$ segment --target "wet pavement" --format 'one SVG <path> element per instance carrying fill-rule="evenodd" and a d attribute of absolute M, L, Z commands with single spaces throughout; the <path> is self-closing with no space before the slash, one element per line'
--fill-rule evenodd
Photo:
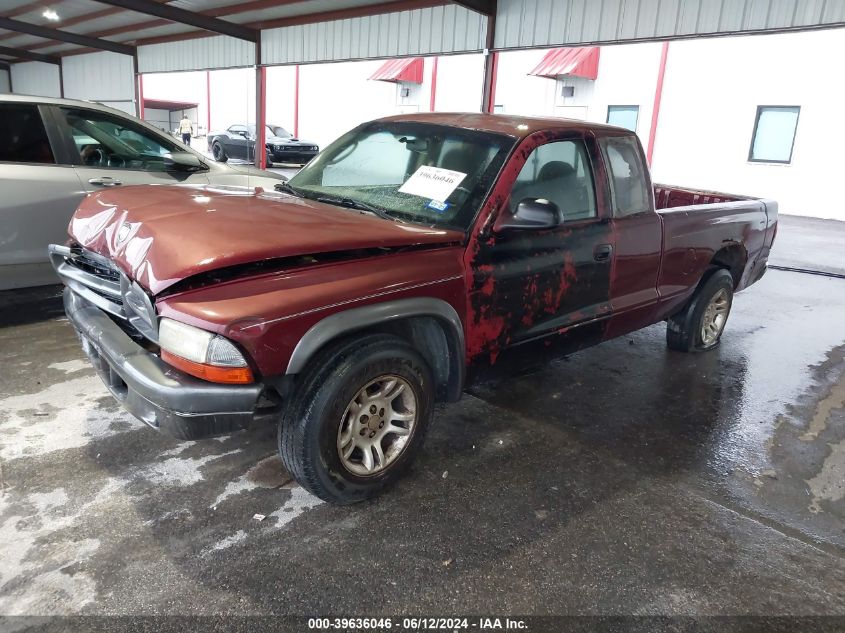
<path fill-rule="evenodd" d="M 439 411 L 422 454 L 409 476 L 381 499 L 351 507 L 333 507 L 318 501 L 289 480 L 276 456 L 274 430 L 266 426 L 220 440 L 181 443 L 150 430 L 120 411 L 90 368 L 56 302 L 54 288 L 3 294 L 0 306 L 0 349 L 4 370 L 0 384 L 0 614 L 473 614 L 845 614 L 845 280 L 771 270 L 762 281 L 737 297 L 721 347 L 708 354 L 687 355 L 668 351 L 662 324 L 579 353 L 535 372 L 472 390 L 462 401 Z"/>

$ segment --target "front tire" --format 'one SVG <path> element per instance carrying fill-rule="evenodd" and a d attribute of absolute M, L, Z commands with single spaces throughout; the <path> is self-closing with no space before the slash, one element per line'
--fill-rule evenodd
<path fill-rule="evenodd" d="M 719 343 L 728 319 L 732 305 L 734 282 L 731 273 L 724 269 L 716 269 L 700 283 L 698 288 L 690 301 L 683 310 L 669 319 L 667 323 L 667 344 L 670 349 L 686 352 L 702 352 L 715 348 Z"/>
<path fill-rule="evenodd" d="M 212 155 L 215 161 L 223 163 L 227 162 L 228 157 L 224 149 L 220 143 L 215 141 L 212 146 Z"/>
<path fill-rule="evenodd" d="M 373 497 L 396 481 L 411 463 L 420 449 L 433 413 L 435 392 L 431 370 L 415 349 L 397 337 L 386 335 L 368 335 L 335 345 L 318 356 L 298 381 L 296 392 L 279 426 L 279 452 L 285 467 L 302 486 L 325 501 L 341 504 L 353 503 Z"/>

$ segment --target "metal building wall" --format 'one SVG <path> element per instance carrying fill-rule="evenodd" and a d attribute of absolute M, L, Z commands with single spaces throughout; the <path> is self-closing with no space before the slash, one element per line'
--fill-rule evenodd
<path fill-rule="evenodd" d="M 15 94 L 22 94 L 52 97 L 60 97 L 61 92 L 59 67 L 57 65 L 39 62 L 25 62 L 11 65 L 11 77 L 12 85 Z"/>
<path fill-rule="evenodd" d="M 824 26 L 845 25 L 845 1 L 841 0 L 498 0 L 495 45 L 497 49 L 594 43 L 610 43 L 645 39 L 689 37 L 737 32 L 760 32 Z"/>
<path fill-rule="evenodd" d="M 0 69 L 0 93 L 7 93 L 11 92 L 10 83 L 10 72 L 4 69 Z"/>
<path fill-rule="evenodd" d="M 108 52 L 99 52 L 62 58 L 62 65 L 65 97 L 101 102 L 134 113 L 135 109 L 134 76 L 133 59 L 129 56 Z"/>
<path fill-rule="evenodd" d="M 266 64 L 280 64 L 318 62 L 447 53 L 481 51 L 484 47 L 486 32 L 486 18 L 477 13 L 456 5 L 442 6 L 320 23 L 286 27 L 262 31 L 262 62 Z"/>
<path fill-rule="evenodd" d="M 255 65 L 255 45 L 250 42 L 226 36 L 215 36 L 190 40 L 141 46 L 138 49 L 138 69 L 140 73 L 169 72 L 231 68 Z"/>

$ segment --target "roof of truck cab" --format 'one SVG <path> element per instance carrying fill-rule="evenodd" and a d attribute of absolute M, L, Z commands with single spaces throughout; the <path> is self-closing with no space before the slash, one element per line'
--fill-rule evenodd
<path fill-rule="evenodd" d="M 516 137 L 525 137 L 539 131 L 594 131 L 603 130 L 615 133 L 634 134 L 627 129 L 609 125 L 572 119 L 549 117 L 528 117 L 515 115 L 470 113 L 418 113 L 390 116 L 378 120 L 383 121 L 395 121 L 428 123 L 501 134 Z"/>

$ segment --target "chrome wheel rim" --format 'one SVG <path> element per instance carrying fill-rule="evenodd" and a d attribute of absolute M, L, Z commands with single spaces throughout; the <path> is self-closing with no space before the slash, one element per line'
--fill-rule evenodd
<path fill-rule="evenodd" d="M 394 375 L 383 375 L 371 381 L 357 392 L 344 411 L 338 431 L 337 448 L 341 463 L 351 473 L 364 477 L 378 475 L 391 466 L 404 451 L 415 429 L 417 418 L 417 400 L 412 388 L 406 380 Z"/>
<path fill-rule="evenodd" d="M 703 345 L 708 346 L 716 342 L 721 334 L 726 322 L 730 306 L 730 299 L 727 290 L 721 288 L 712 298 L 705 309 L 702 320 L 701 333 L 701 340 Z"/>

